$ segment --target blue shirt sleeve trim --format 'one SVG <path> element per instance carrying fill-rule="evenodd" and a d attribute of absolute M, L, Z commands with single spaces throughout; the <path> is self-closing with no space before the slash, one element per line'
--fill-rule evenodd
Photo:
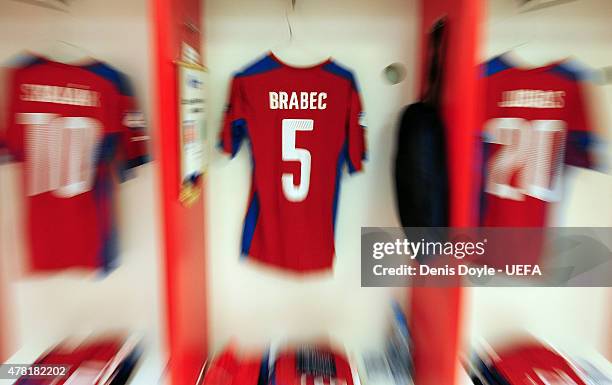
<path fill-rule="evenodd" d="M 98 62 L 93 64 L 82 67 L 82 68 L 91 72 L 109 81 L 114 84 L 119 91 L 121 95 L 130 96 L 134 95 L 132 88 L 129 81 L 126 76 L 117 70 L 110 66 L 102 62 Z"/>
<path fill-rule="evenodd" d="M 348 69 L 341 66 L 334 62 L 329 62 L 322 67 L 324 70 L 333 74 L 341 77 L 349 81 L 352 85 L 353 89 L 359 92 L 359 88 L 352 72 Z"/>
<path fill-rule="evenodd" d="M 552 73 L 567 79 L 575 82 L 582 81 L 591 80 L 592 76 L 591 72 L 572 63 L 566 62 L 568 63 L 562 63 L 555 66 L 550 69 Z"/>
<path fill-rule="evenodd" d="M 259 216 L 260 206 L 258 193 L 254 191 L 247 213 L 245 220 L 242 238 L 242 253 L 243 257 L 248 256 L 250 251 L 252 241 Z"/>
<path fill-rule="evenodd" d="M 235 75 L 235 77 L 244 77 L 251 76 L 268 72 L 276 69 L 281 67 L 280 63 L 276 62 L 273 58 L 267 55 L 262 58 L 249 65 Z"/>
<path fill-rule="evenodd" d="M 491 76 L 506 70 L 514 67 L 510 64 L 506 62 L 502 56 L 499 56 L 492 59 L 485 63 L 484 68 L 485 66 L 484 72 L 487 77 Z"/>

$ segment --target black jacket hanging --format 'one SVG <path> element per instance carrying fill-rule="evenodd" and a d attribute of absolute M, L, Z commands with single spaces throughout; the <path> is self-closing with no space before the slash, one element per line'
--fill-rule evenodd
<path fill-rule="evenodd" d="M 395 167 L 396 200 L 401 223 L 403 227 L 446 227 L 449 223 L 449 188 L 446 151 L 445 128 L 440 111 L 440 105 L 444 34 L 447 22 L 440 20 L 433 27 L 429 37 L 429 60 L 428 80 L 422 100 L 406 107 L 401 118 L 398 133 Z"/>

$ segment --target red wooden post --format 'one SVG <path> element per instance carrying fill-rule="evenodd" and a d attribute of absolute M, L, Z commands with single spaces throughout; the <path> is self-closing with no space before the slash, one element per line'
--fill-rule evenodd
<path fill-rule="evenodd" d="M 421 74 L 425 73 L 423 66 L 427 51 L 426 38 L 432 24 L 440 17 L 446 16 L 448 20 L 448 41 L 444 75 L 443 113 L 447 127 L 451 202 L 451 226 L 463 227 L 476 225 L 476 170 L 478 130 L 477 124 L 478 88 L 479 33 L 485 4 L 483 0 L 422 0 L 420 21 Z M 456 383 L 460 367 L 458 357 L 462 334 L 462 302 L 463 292 L 461 288 L 412 288 L 410 302 L 410 321 L 414 339 L 415 381 L 416 385 L 447 385 Z"/>
<path fill-rule="evenodd" d="M 155 157 L 160 173 L 160 198 L 162 222 L 163 254 L 161 263 L 165 272 L 164 282 L 166 304 L 167 346 L 169 357 L 169 376 L 172 385 L 195 385 L 207 354 L 207 307 L 205 260 L 204 197 L 200 198 L 192 207 L 186 208 L 179 203 L 179 154 L 177 85 L 175 60 L 180 59 L 181 45 L 183 41 L 200 51 L 202 45 L 202 0 L 153 0 L 151 4 L 152 10 L 152 45 L 154 66 L 155 100 L 155 138 L 156 146 Z"/>

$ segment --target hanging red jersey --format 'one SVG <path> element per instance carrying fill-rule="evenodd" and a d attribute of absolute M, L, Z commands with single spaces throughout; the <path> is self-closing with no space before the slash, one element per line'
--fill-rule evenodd
<path fill-rule="evenodd" d="M 589 151 L 592 130 L 586 112 L 581 83 L 582 75 L 567 63 L 558 63 L 539 68 L 525 69 L 514 67 L 504 55 L 489 61 L 486 65 L 486 85 L 484 137 L 485 146 L 484 157 L 485 163 L 483 221 L 483 226 L 541 227 L 546 224 L 548 202 L 558 202 L 561 197 L 563 164 L 590 168 L 592 161 Z"/>
<path fill-rule="evenodd" d="M 334 228 L 341 173 L 346 162 L 350 173 L 361 170 L 365 152 L 363 114 L 356 80 L 350 71 L 329 60 L 315 66 L 304 68 L 293 67 L 283 63 L 271 53 L 234 76 L 221 137 L 222 150 L 235 156 L 244 138 L 249 138 L 253 163 L 252 183 L 242 239 L 242 253 L 264 263 L 299 272 L 331 268 L 334 254 Z"/>
<path fill-rule="evenodd" d="M 270 383 L 276 385 L 353 385 L 353 371 L 348 361 L 344 355 L 325 347 L 303 347 L 296 350 L 288 350 L 280 352 L 276 358 L 271 375 Z"/>
<path fill-rule="evenodd" d="M 76 384 L 99 385 L 120 384 L 125 382 L 132 372 L 141 355 L 141 349 L 135 339 L 125 339 L 120 336 L 107 335 L 91 337 L 77 344 L 72 340 L 66 340 L 43 354 L 35 362 L 32 371 L 38 368 L 42 372 L 47 367 L 47 375 L 38 376 L 30 372 L 26 373 L 16 381 L 14 385 L 53 385 Z"/>
<path fill-rule="evenodd" d="M 586 385 L 585 381 L 578 374 L 570 363 L 563 357 L 549 348 L 538 343 L 520 345 L 501 352 L 494 359 L 493 364 L 498 373 L 506 380 L 509 385 L 549 385 L 553 384 L 574 385 Z"/>
<path fill-rule="evenodd" d="M 116 237 L 114 226 L 113 186 L 116 175 L 123 176 L 128 169 L 146 162 L 148 137 L 144 132 L 144 120 L 141 111 L 136 107 L 131 88 L 125 76 L 104 63 L 94 62 L 79 67 L 51 61 L 40 57 L 27 57 L 25 64 L 13 70 L 10 87 L 8 122 L 2 142 L 15 160 L 24 162 L 24 183 L 26 198 L 26 218 L 28 229 L 30 268 L 35 271 L 64 269 L 73 267 L 111 269 L 115 263 L 116 249 Z"/>

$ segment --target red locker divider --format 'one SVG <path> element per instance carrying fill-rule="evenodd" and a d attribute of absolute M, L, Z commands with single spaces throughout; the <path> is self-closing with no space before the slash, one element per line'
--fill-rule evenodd
<path fill-rule="evenodd" d="M 424 63 L 427 52 L 427 35 L 433 23 L 442 16 L 446 16 L 448 21 L 448 40 L 444 78 L 443 113 L 447 127 L 451 202 L 451 225 L 458 227 L 475 225 L 477 171 L 476 173 L 477 145 L 478 62 L 479 36 L 485 4 L 483 0 L 421 0 L 420 30 L 421 84 L 424 78 Z M 409 302 L 411 327 L 414 337 L 415 383 L 420 385 L 456 384 L 460 367 L 458 357 L 462 334 L 462 306 L 463 292 L 461 288 L 422 288 L 412 288 Z"/>
<path fill-rule="evenodd" d="M 152 18 L 152 42 L 154 64 L 156 149 L 155 157 L 160 169 L 160 197 L 163 245 L 162 269 L 165 273 L 164 282 L 166 306 L 167 340 L 167 349 L 169 356 L 169 376 L 171 385 L 192 385 L 196 383 L 208 351 L 207 325 L 206 264 L 205 254 L 204 205 L 205 197 L 201 197 L 193 206 L 187 208 L 179 203 L 179 160 L 178 113 L 176 67 L 173 61 L 180 58 L 181 43 L 185 42 L 200 51 L 202 44 L 202 0 L 152 0 L 151 4 Z"/>
<path fill-rule="evenodd" d="M 0 362 L 4 362 L 7 358 L 7 347 L 6 330 L 7 326 L 5 317 L 8 312 L 2 311 L 0 314 Z M 5 294 L 3 285 L 2 278 L 0 275 L 0 309 L 7 309 L 5 302 L 4 296 Z"/>

